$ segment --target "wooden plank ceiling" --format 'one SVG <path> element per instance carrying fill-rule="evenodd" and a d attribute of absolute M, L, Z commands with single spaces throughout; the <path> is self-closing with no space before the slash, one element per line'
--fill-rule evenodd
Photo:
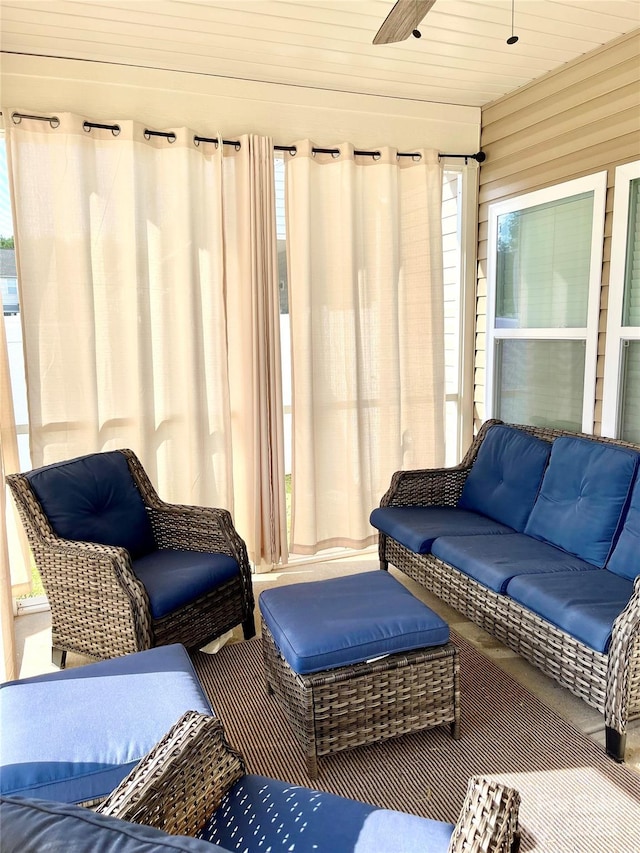
<path fill-rule="evenodd" d="M 640 0 L 514 0 L 514 30 L 519 42 L 507 46 L 512 24 L 512 0 L 437 0 L 419 27 L 423 37 L 389 45 L 372 45 L 372 39 L 393 5 L 391 0 L 137 0 L 0 0 L 0 48 L 3 52 L 64 57 L 333 90 L 479 107 L 491 102 L 579 56 L 640 27 Z"/>

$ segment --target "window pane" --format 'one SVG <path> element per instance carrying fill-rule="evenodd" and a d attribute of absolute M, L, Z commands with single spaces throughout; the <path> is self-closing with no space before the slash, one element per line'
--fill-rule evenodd
<path fill-rule="evenodd" d="M 623 311 L 623 326 L 640 326 L 640 179 L 636 178 L 630 182 L 630 195 L 628 225 L 628 236 L 625 275 L 625 285 Z"/>
<path fill-rule="evenodd" d="M 593 192 L 581 194 L 498 216 L 496 303 L 496 328 L 584 328 L 587 322 L 593 203 Z"/>
<path fill-rule="evenodd" d="M 623 354 L 621 392 L 621 414 L 620 437 L 628 441 L 640 444 L 640 341 L 628 341 L 623 343 Z"/>
<path fill-rule="evenodd" d="M 496 342 L 496 416 L 508 422 L 557 427 L 579 432 L 582 427 L 583 394 L 585 359 L 585 341 L 524 340 L 504 339 Z"/>

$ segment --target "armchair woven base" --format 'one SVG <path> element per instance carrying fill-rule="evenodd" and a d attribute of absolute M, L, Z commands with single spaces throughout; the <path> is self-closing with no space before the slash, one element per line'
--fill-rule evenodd
<path fill-rule="evenodd" d="M 201 647 L 242 623 L 244 638 L 249 639 L 256 634 L 252 613 L 250 618 L 246 619 L 245 595 L 241 578 L 237 576 L 212 592 L 183 607 L 180 611 L 162 619 L 153 620 L 152 627 L 156 645 L 163 645 L 180 642 L 189 649 Z"/>
<path fill-rule="evenodd" d="M 263 619 L 262 626 L 262 643 L 267 691 L 275 695 L 304 751 L 309 778 L 317 778 L 318 757 L 412 732 L 451 723 L 452 738 L 459 739 L 460 702 L 458 650 L 452 643 L 388 656 L 373 662 L 365 662 L 305 675 L 295 673 L 280 653 L 270 632 Z"/>

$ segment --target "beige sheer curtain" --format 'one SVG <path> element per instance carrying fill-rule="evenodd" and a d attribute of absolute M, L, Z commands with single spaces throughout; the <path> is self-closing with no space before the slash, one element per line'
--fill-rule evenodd
<path fill-rule="evenodd" d="M 5 484 L 5 475 L 19 471 L 17 436 L 12 398 L 8 355 L 4 321 L 0 319 L 0 584 L 0 641 L 2 645 L 2 654 L 0 660 L 0 681 L 13 679 L 18 675 L 16 657 L 12 592 L 12 568 L 14 582 L 21 583 L 28 579 L 27 565 L 23 559 L 24 555 L 17 541 L 16 514 L 12 503 L 8 497 L 8 490 Z"/>
<path fill-rule="evenodd" d="M 194 143 L 194 132 L 182 127 L 159 135 L 132 121 L 114 121 L 119 129 L 88 127 L 83 117 L 57 113 L 57 122 L 7 120 L 7 148 L 16 215 L 15 227 L 28 389 L 32 462 L 34 467 L 80 454 L 126 446 L 135 450 L 162 496 L 170 501 L 227 507 L 243 522 L 237 526 L 254 560 L 261 560 L 264 543 L 253 522 L 253 491 L 234 464 L 234 455 L 243 455 L 249 468 L 255 457 L 255 436 L 246 423 L 254 423 L 260 379 L 244 374 L 245 362 L 230 351 L 261 331 L 246 321 L 250 311 L 235 289 L 265 286 L 254 258 L 248 259 L 243 230 L 255 219 L 255 242 L 263 240 L 261 213 L 250 213 L 249 206 L 261 193 L 250 185 L 252 147 Z"/>
<path fill-rule="evenodd" d="M 352 145 L 341 145 L 339 156 L 313 154 L 310 141 L 297 143 L 297 155 L 287 158 L 287 230 L 293 375 L 292 553 L 309 554 L 331 547 L 363 548 L 376 540 L 368 519 L 397 469 L 441 465 L 444 457 L 444 341 L 441 214 L 442 175 L 436 151 L 420 151 L 420 158 L 398 158 L 395 149 L 382 149 L 379 158 L 355 156 Z"/>

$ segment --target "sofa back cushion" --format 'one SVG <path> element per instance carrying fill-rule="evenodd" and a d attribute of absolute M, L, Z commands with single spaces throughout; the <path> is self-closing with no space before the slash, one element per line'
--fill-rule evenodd
<path fill-rule="evenodd" d="M 125 547 L 135 559 L 156 548 L 149 519 L 141 496 L 132 478 L 125 455 L 117 451 L 92 454 L 40 468 L 26 475 L 55 533 L 62 538 Z"/>
<path fill-rule="evenodd" d="M 479 449 L 476 459 L 466 480 L 458 506 L 487 516 L 520 532 L 524 529 L 537 496 L 550 455 L 551 444 L 516 428 L 504 425 L 494 425 L 487 433 Z"/>
<path fill-rule="evenodd" d="M 79 806 L 19 797 L 0 798 L 0 818 L 2 825 L 2 853 L 63 853 L 89 851 L 93 853 L 173 853 L 177 851 L 192 851 L 196 853 L 226 853 L 225 849 L 194 838 L 172 835 L 145 825 L 127 822 L 114 817 L 99 814 Z"/>
<path fill-rule="evenodd" d="M 553 442 L 550 461 L 537 499 L 525 529 L 526 534 L 551 543 L 601 568 L 605 565 L 624 510 L 627 503 L 639 460 L 638 454 L 629 449 L 578 437 L 561 436 Z"/>
<path fill-rule="evenodd" d="M 639 471 L 632 494 L 630 505 L 624 519 L 622 530 L 607 564 L 607 569 L 623 577 L 633 580 L 640 574 L 640 471 Z"/>

